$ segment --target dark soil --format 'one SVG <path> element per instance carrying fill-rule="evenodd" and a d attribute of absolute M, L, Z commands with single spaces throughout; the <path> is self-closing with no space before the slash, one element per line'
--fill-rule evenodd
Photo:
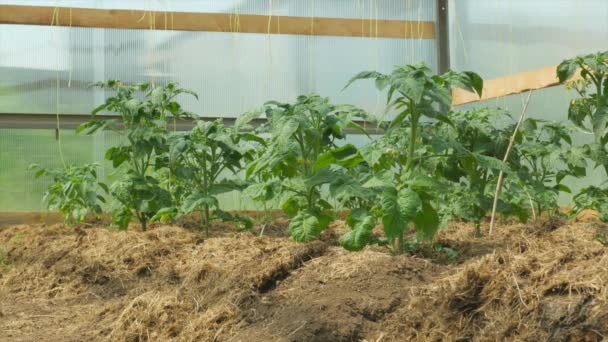
<path fill-rule="evenodd" d="M 393 256 L 383 247 L 370 247 L 359 253 L 346 252 L 337 245 L 340 228 L 338 223 L 317 241 L 299 245 L 286 238 L 287 219 L 280 218 L 264 225 L 264 237 L 259 237 L 262 225 L 252 232 L 238 232 L 228 225 L 216 225 L 209 240 L 192 227 L 155 226 L 147 232 L 133 230 L 122 232 L 85 226 L 74 229 L 59 225 L 20 225 L 0 230 L 0 336 L 2 341 L 370 341 L 495 341 L 499 340 L 528 341 L 601 341 L 608 333 L 608 249 L 593 238 L 605 232 L 603 225 L 592 222 L 545 221 L 533 224 L 500 226 L 494 236 L 473 239 L 473 226 L 454 222 L 437 236 L 437 244 L 457 253 L 448 257 L 440 252 Z"/>

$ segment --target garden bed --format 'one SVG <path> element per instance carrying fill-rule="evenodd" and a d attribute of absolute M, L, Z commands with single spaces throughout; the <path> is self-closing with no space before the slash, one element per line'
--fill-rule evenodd
<path fill-rule="evenodd" d="M 336 244 L 341 232 L 338 223 L 323 233 L 318 241 L 301 244 L 286 239 L 286 219 L 278 219 L 265 227 L 266 236 L 260 238 L 257 232 L 235 232 L 217 224 L 208 239 L 196 232 L 176 226 L 156 226 L 145 232 L 130 230 L 125 232 L 94 228 L 68 228 L 61 225 L 19 225 L 0 230 L 0 331 L 3 341 L 106 341 L 314 341 L 505 340 L 581 340 L 596 341 L 608 335 L 608 249 L 594 238 L 605 229 L 600 223 L 551 221 L 526 225 L 502 225 L 492 237 L 473 239 L 474 227 L 454 222 L 435 239 L 458 253 L 449 259 L 440 253 L 429 259 L 411 255 L 393 256 L 383 247 L 369 247 L 358 253 L 347 252 Z"/>

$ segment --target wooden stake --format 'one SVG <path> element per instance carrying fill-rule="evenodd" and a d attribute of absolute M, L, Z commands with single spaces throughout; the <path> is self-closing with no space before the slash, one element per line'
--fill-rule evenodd
<path fill-rule="evenodd" d="M 532 93 L 532 90 L 531 90 L 524 105 L 521 115 L 512 135 L 507 149 L 502 162 L 507 163 L 510 153 L 514 144 L 517 133 L 525 116 Z M 492 211 L 491 216 L 491 220 L 489 230 L 489 235 L 492 235 L 493 231 L 498 201 L 504 178 L 504 174 L 503 171 L 500 171 L 495 193 Z"/>

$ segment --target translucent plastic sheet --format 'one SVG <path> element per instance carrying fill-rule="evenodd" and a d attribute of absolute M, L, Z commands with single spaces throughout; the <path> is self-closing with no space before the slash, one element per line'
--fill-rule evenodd
<path fill-rule="evenodd" d="M 185 108 L 204 116 L 235 117 L 244 112 L 258 107 L 268 100 L 291 101 L 299 94 L 319 93 L 339 103 L 351 103 L 381 114 L 385 105 L 383 95 L 377 92 L 372 82 L 361 82 L 342 92 L 346 81 L 361 70 L 391 71 L 393 66 L 423 61 L 434 67 L 436 63 L 435 42 L 431 39 L 396 39 L 369 37 L 333 37 L 151 30 L 130 30 L 14 25 L 0 25 L 0 113 L 15 113 L 86 114 L 103 102 L 108 94 L 88 87 L 91 83 L 112 79 L 160 84 L 175 81 L 199 94 L 199 100 L 183 97 Z M 126 1 L 106 0 L 0 0 L 0 4 L 197 12 L 349 18 L 372 20 L 379 19 L 432 21 L 436 18 L 434 1 L 418 0 L 267 0 L 234 1 L 222 0 Z M 41 196 L 48 183 L 44 180 L 36 180 L 27 167 L 31 163 L 38 163 L 45 167 L 61 167 L 59 152 L 54 130 L 0 129 L 0 211 L 42 210 Z M 98 162 L 102 164 L 101 177 L 106 178 L 111 169 L 103 160 L 104 150 L 118 142 L 117 137 L 104 133 L 93 137 L 75 136 L 73 131 L 61 130 L 62 150 L 68 163 Z M 225 209 L 257 209 L 252 202 L 235 193 L 222 196 L 221 201 Z M 357 144 L 368 138 L 363 136 L 354 136 L 350 139 Z"/>
<path fill-rule="evenodd" d="M 589 53 L 605 48 L 608 41 L 608 1 L 602 0 L 478 0 L 450 0 L 450 38 L 452 67 L 459 69 L 475 69 L 485 78 L 494 78 L 519 72 L 540 68 L 560 62 L 564 59 L 578 54 Z"/>
<path fill-rule="evenodd" d="M 128 30 L 10 25 L 0 25 L 0 32 L 0 100 L 0 113 L 45 113 L 86 114 L 105 99 L 105 92 L 87 88 L 88 84 L 109 79 L 119 79 L 131 82 L 150 81 L 160 85 L 168 81 L 176 81 L 200 94 L 200 101 L 186 100 L 186 108 L 205 116 L 237 116 L 244 111 L 257 107 L 267 100 L 289 101 L 302 93 L 318 93 L 374 111 L 380 110 L 377 92 L 367 85 L 357 85 L 346 92 L 340 92 L 347 80 L 359 71 L 373 69 L 388 71 L 395 65 L 424 61 L 434 67 L 436 63 L 435 42 L 431 39 L 398 39 L 367 37 L 333 37 L 149 30 Z M 266 1 L 234 2 L 233 8 L 225 5 L 231 1 L 156 1 L 124 2 L 140 9 L 170 10 L 174 6 L 190 11 L 232 12 L 272 15 L 319 16 L 323 14 L 342 18 L 420 20 L 434 20 L 434 2 L 418 0 L 396 1 L 311 1 Z M 77 5 L 108 8 L 113 6 L 113 1 L 0 1 L 0 4 Z"/>
<path fill-rule="evenodd" d="M 608 41 L 608 0 L 539 0 L 535 1 L 519 0 L 450 0 L 450 38 L 452 67 L 456 69 L 470 69 L 479 72 L 484 78 L 489 79 L 550 66 L 577 55 L 592 53 L 606 49 Z M 567 91 L 561 86 L 534 91 L 526 116 L 549 120 L 566 121 L 569 102 L 575 94 Z M 510 110 L 516 118 L 520 114 L 527 94 L 521 94 L 496 99 L 462 107 L 496 106 Z M 593 184 L 598 184 L 607 177 L 603 171 L 590 167 L 586 179 L 566 179 L 566 183 L 575 194 L 581 187 Z M 590 141 L 591 136 L 581 133 L 574 136 L 576 144 Z M 570 196 L 564 196 L 560 199 L 563 205 L 570 203 Z"/>

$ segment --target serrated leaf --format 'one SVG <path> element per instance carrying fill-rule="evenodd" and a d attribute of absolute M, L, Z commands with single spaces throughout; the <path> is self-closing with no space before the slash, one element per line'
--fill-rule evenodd
<path fill-rule="evenodd" d="M 509 174 L 513 172 L 507 165 L 500 160 L 496 158 L 474 153 L 474 156 L 478 163 L 480 167 L 487 169 L 497 170 Z"/>
<path fill-rule="evenodd" d="M 369 243 L 371 235 L 376 223 L 376 218 L 370 215 L 366 216 L 356 223 L 352 230 L 340 237 L 338 241 L 341 246 L 347 250 L 352 251 L 358 251 L 362 249 Z"/>
<path fill-rule="evenodd" d="M 568 60 L 564 61 L 558 65 L 557 71 L 557 75 L 561 84 L 573 77 L 576 72 L 578 68 L 578 63 L 577 65 L 576 60 L 570 59 L 572 60 Z"/>
<path fill-rule="evenodd" d="M 347 88 L 354 82 L 358 80 L 374 78 L 375 79 L 384 77 L 384 75 L 375 71 L 364 71 L 359 73 L 350 79 L 342 90 L 346 89 Z"/>
<path fill-rule="evenodd" d="M 328 168 L 324 168 L 326 169 L 319 170 L 315 173 L 309 177 L 304 180 L 307 188 L 315 187 L 320 185 L 334 182 L 341 178 L 341 173 L 335 172 Z"/>
<path fill-rule="evenodd" d="M 410 189 L 405 189 L 398 191 L 394 188 L 387 188 L 382 195 L 382 222 L 384 226 L 385 235 L 389 240 L 393 240 L 402 234 L 416 214 L 422 203 L 420 198 L 417 193 Z"/>
<path fill-rule="evenodd" d="M 382 221 L 386 237 L 390 240 L 393 240 L 399 236 L 405 229 L 407 223 L 401 222 L 398 200 L 398 191 L 394 188 L 386 188 L 382 194 L 381 205 L 382 203 Z"/>
<path fill-rule="evenodd" d="M 313 171 L 317 171 L 333 164 L 341 166 L 348 169 L 354 167 L 363 161 L 362 157 L 358 152 L 355 146 L 351 144 L 346 144 L 346 145 L 330 150 L 325 153 L 320 155 L 317 159 L 313 167 Z"/>
<path fill-rule="evenodd" d="M 298 213 L 296 216 L 291 219 L 289 229 L 291 237 L 294 241 L 303 242 L 314 240 L 327 226 L 330 220 L 326 215 L 311 209 L 307 209 Z"/>
<path fill-rule="evenodd" d="M 428 203 L 422 204 L 422 209 L 418 213 L 413 219 L 414 224 L 416 231 L 416 235 L 419 239 L 424 240 L 432 240 L 439 227 L 440 221 L 439 217 L 435 209 Z"/>
<path fill-rule="evenodd" d="M 179 210 L 184 213 L 191 213 L 195 211 L 202 210 L 205 206 L 210 207 L 218 207 L 218 202 L 216 198 L 212 196 L 199 192 L 195 192 L 185 198 Z"/>
<path fill-rule="evenodd" d="M 418 211 L 422 207 L 422 202 L 418 194 L 414 191 L 410 189 L 404 189 L 399 191 L 398 198 L 398 204 L 401 218 L 402 222 L 408 222 L 412 220 Z"/>
<path fill-rule="evenodd" d="M 128 208 L 124 207 L 114 211 L 112 218 L 112 224 L 122 230 L 126 230 L 127 229 L 132 217 L 132 213 L 131 212 Z"/>

